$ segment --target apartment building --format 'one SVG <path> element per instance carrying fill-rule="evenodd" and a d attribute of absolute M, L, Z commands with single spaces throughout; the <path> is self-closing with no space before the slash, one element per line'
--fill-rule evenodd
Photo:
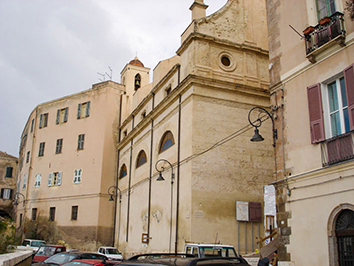
<path fill-rule="evenodd" d="M 354 98 L 354 23 L 351 19 L 346 8 L 348 0 L 309 0 L 283 1 L 267 0 L 267 6 L 269 37 L 271 100 L 278 135 L 277 148 L 277 180 L 274 184 L 277 190 L 277 200 L 279 236 L 281 240 L 278 246 L 279 265 L 352 265 L 354 260 L 354 236 L 353 232 L 354 216 L 354 159 L 353 140 L 354 118 L 353 108 Z"/>
<path fill-rule="evenodd" d="M 24 128 L 20 148 L 20 159 L 17 188 L 17 226 L 23 226 L 25 217 L 29 220 L 36 220 L 40 216 L 45 216 L 50 220 L 56 222 L 66 240 L 72 248 L 95 249 L 98 244 L 110 245 L 112 240 L 113 209 L 114 205 L 109 200 L 108 187 L 115 184 L 116 174 L 116 142 L 119 119 L 120 99 L 125 87 L 112 81 L 106 81 L 93 85 L 91 89 L 68 96 L 40 104 L 32 111 Z"/>

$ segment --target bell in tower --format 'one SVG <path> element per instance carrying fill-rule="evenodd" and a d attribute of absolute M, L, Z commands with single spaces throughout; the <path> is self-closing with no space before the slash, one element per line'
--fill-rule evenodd
<path fill-rule="evenodd" d="M 135 83 L 134 81 L 135 86 L 135 90 L 138 90 L 141 86 L 141 78 L 140 74 L 136 74 L 135 77 Z"/>

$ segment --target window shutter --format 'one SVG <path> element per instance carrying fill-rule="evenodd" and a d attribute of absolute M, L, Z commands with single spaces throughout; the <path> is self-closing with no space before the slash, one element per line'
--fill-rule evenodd
<path fill-rule="evenodd" d="M 1 188 L 0 194 L 0 198 L 3 198 L 4 192 L 4 188 Z"/>
<path fill-rule="evenodd" d="M 261 203 L 254 202 L 250 202 L 249 205 L 249 221 L 252 222 L 262 222 L 262 210 Z"/>
<path fill-rule="evenodd" d="M 41 114 L 40 117 L 39 128 L 41 129 L 43 125 L 43 114 Z"/>
<path fill-rule="evenodd" d="M 12 175 L 13 167 L 6 167 L 6 177 L 12 177 Z"/>
<path fill-rule="evenodd" d="M 65 108 L 64 118 L 64 122 L 67 122 L 68 118 L 68 108 L 69 107 Z"/>
<path fill-rule="evenodd" d="M 323 114 L 321 94 L 321 87 L 319 83 L 318 83 L 307 88 L 308 99 L 309 115 L 310 120 L 311 140 L 312 144 L 318 143 L 325 140 L 324 127 Z"/>
<path fill-rule="evenodd" d="M 78 119 L 80 119 L 81 115 L 81 104 L 78 104 L 77 118 Z"/>
<path fill-rule="evenodd" d="M 352 65 L 345 69 L 344 72 L 345 83 L 347 95 L 348 105 L 348 109 L 350 126 L 350 130 L 354 130 L 354 64 L 352 64 Z"/>
<path fill-rule="evenodd" d="M 9 199 L 12 199 L 13 195 L 13 190 L 11 188 L 10 191 Z"/>
<path fill-rule="evenodd" d="M 48 186 L 52 186 L 53 174 L 54 173 L 49 173 L 48 182 Z"/>
<path fill-rule="evenodd" d="M 80 184 L 81 180 L 81 174 L 82 170 L 80 169 L 78 169 L 78 181 Z"/>
<path fill-rule="evenodd" d="M 57 185 L 61 185 L 62 173 L 63 172 L 58 172 L 58 174 Z"/>
<path fill-rule="evenodd" d="M 57 110 L 56 124 L 59 124 L 60 116 L 60 109 Z"/>
<path fill-rule="evenodd" d="M 86 111 L 86 116 L 87 118 L 90 114 L 90 102 L 91 101 L 87 102 Z"/>

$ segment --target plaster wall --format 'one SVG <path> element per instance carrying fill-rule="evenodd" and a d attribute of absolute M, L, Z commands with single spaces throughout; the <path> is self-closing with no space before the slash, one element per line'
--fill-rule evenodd
<path fill-rule="evenodd" d="M 291 191 L 291 196 L 287 202 L 287 210 L 291 212 L 292 217 L 289 221 L 289 225 L 294 233 L 290 235 L 290 244 L 287 251 L 291 253 L 291 260 L 297 263 L 295 265 L 303 265 L 307 264 L 316 265 L 331 265 L 329 258 L 334 255 L 329 253 L 328 229 L 329 217 L 330 213 L 338 206 L 344 203 L 352 203 L 354 186 L 353 185 L 353 170 L 354 164 L 351 162 L 342 165 L 335 170 L 331 169 L 325 169 L 312 174 L 305 175 L 297 178 L 294 182 L 290 181 L 289 184 Z M 317 256 L 302 256 L 309 250 Z"/>

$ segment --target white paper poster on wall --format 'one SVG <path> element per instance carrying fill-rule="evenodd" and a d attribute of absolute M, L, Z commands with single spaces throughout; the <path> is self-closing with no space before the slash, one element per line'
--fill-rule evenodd
<path fill-rule="evenodd" d="M 240 201 L 236 201 L 236 220 L 239 221 L 249 221 L 249 204 L 248 202 Z"/>

